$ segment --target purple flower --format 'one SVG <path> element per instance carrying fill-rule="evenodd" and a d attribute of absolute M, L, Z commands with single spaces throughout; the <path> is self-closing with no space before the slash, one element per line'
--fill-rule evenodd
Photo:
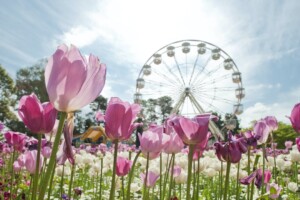
<path fill-rule="evenodd" d="M 233 163 L 238 163 L 243 155 L 241 154 L 247 152 L 247 145 L 245 139 L 246 138 L 236 138 L 229 134 L 228 141 L 226 142 L 217 142 L 214 144 L 217 156 L 220 161 L 225 161 Z"/>
<path fill-rule="evenodd" d="M 253 173 L 248 176 L 244 178 L 240 179 L 240 183 L 244 185 L 249 185 L 255 178 L 255 184 L 259 189 L 262 185 L 262 169 L 257 169 L 257 170 L 253 172 Z M 264 184 L 266 184 L 270 181 L 271 177 L 271 172 L 269 170 L 265 170 L 264 177 Z"/>

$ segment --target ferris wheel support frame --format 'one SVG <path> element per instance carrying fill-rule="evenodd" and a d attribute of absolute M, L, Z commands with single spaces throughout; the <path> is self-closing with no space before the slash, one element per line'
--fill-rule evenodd
<path fill-rule="evenodd" d="M 185 98 L 189 98 L 191 102 L 192 103 L 193 103 L 196 108 L 200 114 L 201 114 L 205 113 L 204 109 L 201 106 L 197 101 L 193 95 L 190 91 L 189 88 L 186 88 L 184 92 L 183 91 L 179 99 L 179 100 L 175 105 L 171 112 L 172 114 L 176 114 L 179 110 L 179 108 L 183 105 Z M 220 139 L 224 139 L 224 138 L 220 130 L 213 121 L 210 121 L 209 124 L 209 128 L 216 140 Z"/>

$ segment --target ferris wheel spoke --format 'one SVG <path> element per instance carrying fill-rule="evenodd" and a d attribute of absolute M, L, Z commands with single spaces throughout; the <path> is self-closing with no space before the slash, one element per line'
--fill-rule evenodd
<path fill-rule="evenodd" d="M 149 81 L 150 80 L 145 80 L 145 84 L 149 84 L 153 86 L 154 85 L 159 87 L 163 87 L 174 88 L 174 89 L 178 87 L 176 85 L 172 85 L 169 83 L 162 82 L 153 80 Z"/>
<path fill-rule="evenodd" d="M 183 82 L 183 85 L 186 85 L 181 71 L 177 60 L 176 57 L 176 55 L 174 55 L 174 60 L 179 73 L 181 78 Z"/>
<path fill-rule="evenodd" d="M 195 86 L 192 88 L 194 91 L 200 92 L 205 91 L 210 91 L 215 90 L 227 92 L 228 91 L 233 91 L 237 88 L 235 87 L 217 87 L 219 86 L 211 87 Z"/>
<path fill-rule="evenodd" d="M 197 82 L 195 83 L 196 85 L 202 83 L 200 82 L 204 82 L 209 78 L 218 72 L 222 67 L 222 65 L 220 64 L 215 67 L 217 68 L 209 71 L 203 71 L 205 74 L 203 78 L 201 79 L 198 78 Z"/>
<path fill-rule="evenodd" d="M 216 106 L 215 106 L 211 103 L 210 103 L 205 100 L 201 99 L 202 100 L 197 100 L 199 101 L 201 105 L 205 105 L 207 107 L 205 111 L 206 112 L 217 112 L 219 114 L 224 115 L 225 113 L 224 111 Z"/>
<path fill-rule="evenodd" d="M 212 104 L 214 102 L 208 102 L 206 99 L 197 97 L 196 96 L 197 100 L 197 101 L 201 102 L 200 105 L 201 105 L 202 102 L 202 106 L 203 105 L 204 105 L 208 108 L 212 109 L 214 110 L 205 110 L 205 112 L 210 112 L 208 111 L 217 112 L 219 114 L 225 114 L 225 112 L 221 109 L 217 107 Z"/>
<path fill-rule="evenodd" d="M 193 65 L 193 67 L 191 75 L 189 81 L 189 86 L 191 83 L 191 81 L 193 77 L 197 63 L 198 62 L 199 54 L 197 54 L 197 56 Z"/>
<path fill-rule="evenodd" d="M 203 80 L 200 82 L 195 85 L 202 87 L 201 86 L 213 84 L 223 82 L 231 78 L 231 74 L 226 74 L 224 75 L 220 75 L 222 76 L 212 78 L 205 81 Z"/>
<path fill-rule="evenodd" d="M 176 86 L 176 82 L 169 77 L 164 74 L 156 72 L 155 70 L 154 73 L 162 78 L 163 78 L 163 80 L 167 81 L 171 84 L 175 84 Z"/>
<path fill-rule="evenodd" d="M 208 58 L 204 64 L 201 68 L 196 75 L 194 80 L 192 81 L 191 85 L 195 85 L 194 84 L 198 79 L 203 72 L 210 61 L 211 59 L 211 57 L 208 57 Z"/>
<path fill-rule="evenodd" d="M 174 76 L 175 80 L 180 84 L 181 84 L 179 76 L 178 78 L 177 75 L 173 72 L 168 64 L 164 61 L 163 62 L 164 64 L 168 70 L 169 73 Z"/>
<path fill-rule="evenodd" d="M 202 94 L 198 94 L 197 93 L 198 97 L 204 98 L 211 99 L 221 102 L 226 103 L 232 105 L 236 102 L 229 99 L 217 96 L 218 95 L 213 95 L 206 93 L 200 93 Z"/>

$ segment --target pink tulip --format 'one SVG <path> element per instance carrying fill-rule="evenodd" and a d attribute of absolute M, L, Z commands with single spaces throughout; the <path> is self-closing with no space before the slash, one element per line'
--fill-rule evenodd
<path fill-rule="evenodd" d="M 107 137 L 113 141 L 117 141 L 115 140 L 121 141 L 129 139 L 133 131 L 137 126 L 141 125 L 141 123 L 134 123 L 134 121 L 141 108 L 140 109 L 140 105 L 136 104 L 131 104 L 127 102 L 123 102 L 123 101 L 116 97 L 112 97 L 107 105 L 107 109 L 104 117 L 105 121 L 105 130 Z"/>
<path fill-rule="evenodd" d="M 14 148 L 14 150 L 21 152 L 22 152 L 23 149 L 25 145 L 27 136 L 24 134 L 17 132 L 9 131 L 5 133 L 4 136 L 6 140 L 6 142 Z"/>
<path fill-rule="evenodd" d="M 95 119 L 98 121 L 105 121 L 104 116 L 106 115 L 102 115 L 104 114 L 100 111 L 98 111 L 95 116 Z"/>
<path fill-rule="evenodd" d="M 18 161 L 14 161 L 13 166 L 15 172 L 17 172 L 21 171 L 22 167 L 19 163 Z"/>
<path fill-rule="evenodd" d="M 178 177 L 181 173 L 181 167 L 177 165 L 175 165 L 173 169 L 173 177 Z"/>
<path fill-rule="evenodd" d="M 212 117 L 212 115 L 208 114 L 203 114 L 191 119 L 180 116 L 181 117 L 176 117 L 171 120 L 171 124 L 174 128 L 174 129 L 177 133 L 184 143 L 189 145 L 192 144 L 197 144 L 207 139 L 208 129 L 209 122 Z"/>
<path fill-rule="evenodd" d="M 272 131 L 276 131 L 278 128 L 278 124 L 277 119 L 273 116 L 268 116 L 264 118 L 265 121 L 268 126 L 269 126 L 271 132 Z"/>
<path fill-rule="evenodd" d="M 145 157 L 147 157 L 147 154 L 149 154 L 149 160 L 154 159 L 158 157 L 165 146 L 168 140 L 169 140 L 169 136 L 157 130 L 161 130 L 159 129 L 154 130 L 156 129 L 151 128 L 150 130 L 144 131 L 142 135 L 139 132 L 138 135 L 140 142 L 140 147 L 142 152 Z"/>
<path fill-rule="evenodd" d="M 163 151 L 168 154 L 173 154 L 173 153 L 175 154 L 181 152 L 181 151 L 184 147 L 184 145 L 181 139 L 177 134 L 178 133 L 172 132 L 171 132 L 169 136 L 169 138 L 166 143 Z"/>
<path fill-rule="evenodd" d="M 291 115 L 289 118 L 292 124 L 292 126 L 297 133 L 300 133 L 300 103 L 296 104 L 292 110 Z"/>
<path fill-rule="evenodd" d="M 50 158 L 52 150 L 49 146 L 44 146 L 41 151 L 41 155 L 42 154 L 44 158 Z"/>
<path fill-rule="evenodd" d="M 128 174 L 130 170 L 132 165 L 132 161 L 122 157 L 118 157 L 117 160 L 116 168 L 116 172 L 117 176 L 124 176 Z"/>
<path fill-rule="evenodd" d="M 37 158 L 37 150 L 31 150 L 33 151 L 28 151 L 24 154 L 25 156 L 25 167 L 28 172 L 29 170 L 29 173 L 34 174 L 35 174 Z M 43 162 L 42 156 L 40 156 L 39 169 L 40 170 L 41 170 Z"/>
<path fill-rule="evenodd" d="M 155 174 L 154 172 L 150 171 L 148 171 L 147 181 L 146 183 L 146 187 L 154 187 L 156 182 L 159 177 L 159 174 Z M 146 175 L 142 173 L 141 172 L 140 176 L 143 183 L 145 183 L 145 179 Z"/>
<path fill-rule="evenodd" d="M 285 141 L 285 145 L 286 149 L 291 149 L 293 145 L 293 141 Z"/>
<path fill-rule="evenodd" d="M 256 122 L 254 126 L 253 131 L 255 135 L 259 136 L 258 142 L 259 146 L 261 144 L 267 143 L 266 142 L 269 136 L 270 130 L 270 129 L 265 120 L 260 120 Z"/>
<path fill-rule="evenodd" d="M 295 142 L 298 150 L 300 153 L 300 138 L 299 137 L 295 139 Z"/>
<path fill-rule="evenodd" d="M 23 121 L 26 126 L 31 132 L 36 133 L 43 133 L 50 132 L 53 128 L 56 118 L 57 114 L 57 110 L 55 110 L 52 104 L 48 102 L 42 104 L 34 93 L 30 94 L 32 95 L 27 95 L 23 96 L 20 100 L 19 106 L 18 113 L 20 117 Z"/>
<path fill-rule="evenodd" d="M 70 112 L 78 110 L 91 102 L 98 97 L 104 86 L 106 77 L 106 68 L 105 64 L 100 64 L 99 60 L 95 55 L 90 55 L 88 63 L 75 46 L 71 45 L 70 49 L 64 44 L 59 46 L 55 53 L 49 58 L 45 70 L 45 78 L 46 88 L 49 96 L 50 102 L 52 102 L 55 108 L 60 111 L 66 112 Z"/>

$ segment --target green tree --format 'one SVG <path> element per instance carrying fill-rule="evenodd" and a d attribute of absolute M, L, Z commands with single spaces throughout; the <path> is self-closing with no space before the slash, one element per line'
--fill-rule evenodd
<path fill-rule="evenodd" d="M 0 65 L 0 78 L 1 76 L 0 83 L 0 121 L 2 121 L 8 128 L 12 129 L 13 127 L 13 122 L 18 120 L 17 119 L 17 118 L 13 111 L 13 107 L 14 107 L 16 103 L 15 88 L 14 82 L 12 78 L 8 75 L 5 69 Z"/>
<path fill-rule="evenodd" d="M 25 95 L 30 95 L 31 93 L 35 93 L 41 102 L 44 102 L 49 101 L 48 95 L 46 90 L 44 74 L 44 67 L 46 64 L 47 60 L 46 59 L 42 59 L 32 66 L 24 68 L 21 69 L 17 71 L 16 80 L 16 94 L 18 99 Z"/>
<path fill-rule="evenodd" d="M 99 96 L 89 105 L 91 109 L 93 112 L 97 112 L 98 110 L 105 111 L 107 106 L 107 98 L 106 98 L 101 95 Z"/>
<path fill-rule="evenodd" d="M 289 140 L 294 142 L 295 144 L 295 140 L 297 136 L 297 134 L 294 129 L 293 129 L 291 125 L 283 123 L 284 122 L 279 122 L 278 124 L 278 128 L 277 130 L 273 132 L 274 142 L 277 143 L 277 148 L 283 149 L 284 147 L 285 149 L 285 141 L 287 141 Z"/>
<path fill-rule="evenodd" d="M 144 120 L 144 123 L 149 124 L 150 122 L 154 122 L 163 123 L 165 119 L 169 116 L 173 108 L 172 105 L 173 101 L 171 97 L 167 96 L 163 96 L 156 99 L 152 98 L 151 98 L 147 100 L 142 100 L 142 104 L 141 102 L 142 107 L 141 116 L 143 116 Z"/>

